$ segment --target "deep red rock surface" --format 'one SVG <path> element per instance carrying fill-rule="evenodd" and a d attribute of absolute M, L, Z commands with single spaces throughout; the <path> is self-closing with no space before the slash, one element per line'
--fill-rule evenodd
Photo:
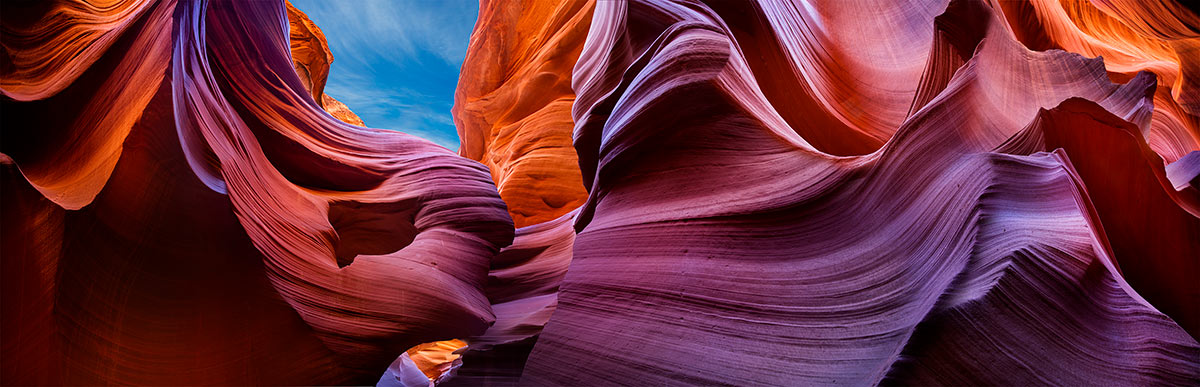
<path fill-rule="evenodd" d="M 127 2 L 75 12 L 74 2 L 4 3 L 4 44 L 27 49 L 32 61 L 48 52 L 81 52 L 95 56 L 26 68 L 26 51 L 10 50 L 4 90 L 2 151 L 13 161 L 5 165 L 4 383 L 24 384 L 38 381 L 67 384 L 372 384 L 393 360 L 414 344 L 483 333 L 494 319 L 484 290 L 490 259 L 512 240 L 513 227 L 485 167 L 412 135 L 347 125 L 324 112 L 296 73 L 289 48 L 288 14 L 283 2 L 180 1 Z M 89 39 L 72 38 L 92 21 L 114 28 L 86 29 Z M 112 9 L 138 10 L 112 17 Z M 66 17 L 63 22 L 28 22 Z"/>
<path fill-rule="evenodd" d="M 463 145 L 457 154 L 401 132 L 371 129 L 323 90 L 333 57 L 318 26 L 285 1 L 115 0 L 93 1 L 0 2 L 0 372 L 1 384 L 207 384 L 556 385 L 647 384 L 1188 385 L 1200 383 L 1200 106 L 1200 18 L 1182 2 L 1120 0 L 646 1 L 483 2 L 456 93 L 455 119 Z"/>

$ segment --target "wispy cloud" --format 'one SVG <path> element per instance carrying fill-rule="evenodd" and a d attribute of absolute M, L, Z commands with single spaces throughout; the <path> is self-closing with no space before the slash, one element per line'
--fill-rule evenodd
<path fill-rule="evenodd" d="M 327 85 L 326 92 L 346 104 L 361 117 L 371 117 L 379 122 L 366 121 L 368 126 L 386 129 L 392 129 L 419 136 L 451 149 L 456 149 L 459 142 L 450 111 L 453 101 L 439 100 L 411 89 L 400 87 L 393 88 L 382 85 L 372 85 L 368 82 L 350 81 Z"/>
<path fill-rule="evenodd" d="M 355 61 L 365 61 L 372 65 L 371 59 L 379 58 L 392 61 L 402 66 L 414 58 L 432 54 L 446 63 L 456 66 L 460 65 L 465 55 L 466 43 L 477 16 L 477 2 L 465 0 L 365 0 L 343 1 L 315 0 L 297 0 L 292 3 L 308 14 L 325 31 L 331 46 L 343 49 L 343 57 Z"/>
<path fill-rule="evenodd" d="M 420 0 L 365 0 L 343 1 L 317 0 L 293 0 L 293 4 L 308 15 L 324 31 L 334 58 L 325 92 L 340 100 L 372 127 L 397 130 L 420 136 L 452 149 L 457 149 L 458 139 L 450 113 L 455 87 L 471 31 L 478 13 L 478 4 L 473 0 L 424 1 Z"/>

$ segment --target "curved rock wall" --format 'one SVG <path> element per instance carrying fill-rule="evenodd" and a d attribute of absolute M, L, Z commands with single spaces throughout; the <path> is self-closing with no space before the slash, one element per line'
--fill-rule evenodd
<path fill-rule="evenodd" d="M 1160 160 L 1142 136 L 1152 122 L 1156 77 L 1143 72 L 1121 84 L 1112 84 L 1102 61 L 1060 51 L 1033 52 L 1016 40 L 998 12 L 983 2 L 956 1 L 928 22 L 927 41 L 907 41 L 930 54 L 911 91 L 913 109 L 881 148 L 862 156 L 844 158 L 814 140 L 785 117 L 799 102 L 761 86 L 780 78 L 761 63 L 764 58 L 791 57 L 804 79 L 828 80 L 837 91 L 845 83 L 819 76 L 824 58 L 785 56 L 819 44 L 822 34 L 793 31 L 837 30 L 836 20 L 819 15 L 857 12 L 862 34 L 904 18 L 885 8 L 865 15 L 853 2 L 826 2 L 809 9 L 792 2 L 763 2 L 751 9 L 688 1 L 598 3 L 593 28 L 575 70 L 575 136 L 589 197 L 579 214 L 572 263 L 560 288 L 558 305 L 527 362 L 522 385 L 621 384 L 1085 384 L 1099 379 L 1124 384 L 1196 382 L 1199 345 L 1176 321 L 1194 328 L 1187 305 L 1196 288 L 1171 273 L 1145 274 L 1158 264 L 1194 277 L 1197 272 L 1196 218 L 1172 199 Z M 1147 211 L 1171 215 L 1153 223 L 1181 239 L 1155 241 L 1123 234 L 1120 224 Z M 1151 259 L 1115 247 L 1127 239 L 1158 243 L 1180 256 Z M 846 143 L 862 137 L 862 123 L 823 126 L 824 135 Z M 1144 299 L 1134 282 L 1154 281 L 1177 292 Z M 1129 168 L 1115 168 L 1101 157 L 1123 157 Z M 810 105 L 804 108 L 837 114 L 837 105 Z M 1138 184 L 1108 184 L 1100 170 L 1116 178 Z M 870 85 L 871 72 L 846 72 Z M 792 92 L 824 96 L 821 87 Z"/>
<path fill-rule="evenodd" d="M 586 196 L 579 174 L 579 167 L 570 136 L 572 125 L 570 110 L 575 97 L 571 87 L 571 72 L 589 29 L 594 1 L 565 1 L 483 2 L 462 70 L 453 110 L 461 141 L 459 153 L 465 157 L 479 161 L 488 167 L 517 228 L 552 220 L 578 207 Z"/>
<path fill-rule="evenodd" d="M 4 384 L 379 384 L 383 385 L 810 384 L 1200 384 L 1200 183 L 1196 73 L 1200 18 L 1182 4 L 1164 0 L 940 0 L 731 2 L 688 0 L 483 2 L 452 109 L 462 142 L 459 155 L 401 132 L 364 128 L 360 119 L 323 90 L 333 56 L 319 27 L 287 2 L 218 0 L 0 1 L 0 176 L 2 199 L 0 382 Z"/>
<path fill-rule="evenodd" d="M 23 291 L 5 293 L 5 332 L 29 333 L 4 346 L 4 383 L 48 381 L 69 384 L 372 384 L 396 357 L 418 343 L 481 334 L 494 320 L 484 289 L 491 258 L 513 239 L 513 227 L 485 167 L 424 140 L 396 132 L 351 126 L 326 114 L 315 98 L 323 71 L 298 78 L 290 51 L 288 14 L 284 2 L 188 1 L 121 2 L 87 9 L 68 1 L 4 3 L 4 42 L 8 50 L 3 103 L 3 152 L 13 160 L 6 167 L 5 200 L 30 214 L 5 218 L 4 230 L 27 229 L 52 251 L 6 241 L 4 248 L 5 282 Z M 75 60 L 45 60 L 41 55 L 76 51 Z M 9 363 L 27 348 L 39 348 L 32 360 Z M 26 60 L 44 60 L 44 67 L 28 68 Z M 311 61 L 311 70 L 329 64 Z M 33 190 L 58 206 L 48 206 Z"/>

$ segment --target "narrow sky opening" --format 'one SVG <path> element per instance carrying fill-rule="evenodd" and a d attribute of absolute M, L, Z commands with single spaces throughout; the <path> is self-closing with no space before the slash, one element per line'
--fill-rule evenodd
<path fill-rule="evenodd" d="M 292 4 L 309 16 L 324 32 L 334 58 L 326 84 L 325 93 L 343 102 L 370 127 L 395 130 L 422 137 L 453 150 L 458 150 L 459 141 L 451 114 L 455 89 L 471 33 L 478 15 L 478 0 L 358 0 L 354 1 L 292 0 Z"/>

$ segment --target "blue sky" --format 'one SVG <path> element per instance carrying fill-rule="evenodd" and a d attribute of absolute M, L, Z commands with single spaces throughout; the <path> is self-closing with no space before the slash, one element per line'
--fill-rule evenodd
<path fill-rule="evenodd" d="M 309 16 L 324 32 L 334 58 L 325 90 L 327 94 L 343 102 L 370 127 L 396 130 L 422 137 L 455 151 L 460 143 L 450 113 L 459 74 L 471 32 L 478 14 L 478 0 L 292 0 L 292 4 Z"/>

